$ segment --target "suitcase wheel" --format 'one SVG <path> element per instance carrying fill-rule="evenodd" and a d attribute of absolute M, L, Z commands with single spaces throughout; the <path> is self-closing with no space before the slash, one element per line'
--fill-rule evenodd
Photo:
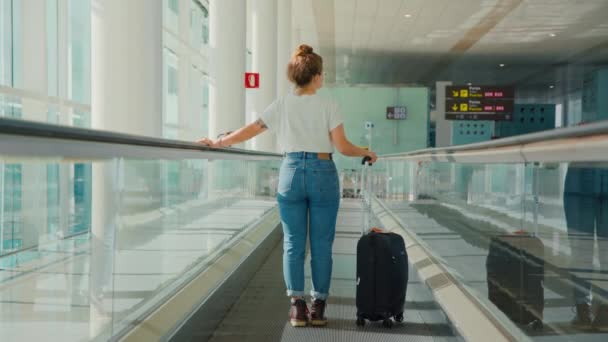
<path fill-rule="evenodd" d="M 365 319 L 364 319 L 360 317 L 358 317 L 356 321 L 357 326 L 360 326 L 361 327 L 365 325 Z"/>
<path fill-rule="evenodd" d="M 543 322 L 540 320 L 536 320 L 532 322 L 529 325 L 533 330 L 538 331 L 543 330 L 544 326 Z"/>
<path fill-rule="evenodd" d="M 398 313 L 400 314 L 397 314 L 394 318 L 396 322 L 403 322 L 404 318 L 404 317 L 403 313 Z"/>
<path fill-rule="evenodd" d="M 392 328 L 393 324 L 392 320 L 390 319 L 385 319 L 383 322 L 383 326 L 387 328 Z"/>

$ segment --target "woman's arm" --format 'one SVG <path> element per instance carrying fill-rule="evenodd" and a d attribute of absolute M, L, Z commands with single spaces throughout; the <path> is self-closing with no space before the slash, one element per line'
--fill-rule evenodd
<path fill-rule="evenodd" d="M 268 128 L 261 118 L 255 121 L 255 122 L 245 126 L 219 139 L 214 140 L 207 138 L 203 138 L 197 141 L 197 142 L 205 144 L 215 148 L 223 147 L 227 147 L 243 142 L 252 138 L 258 135 L 267 130 Z"/>
<path fill-rule="evenodd" d="M 335 128 L 330 132 L 331 140 L 334 145 L 338 150 L 338 151 L 344 155 L 353 157 L 358 156 L 365 157 L 363 156 L 368 156 L 372 158 L 371 163 L 375 163 L 377 159 L 377 155 L 373 151 L 369 151 L 358 147 L 352 144 L 346 137 L 343 125 L 341 124 Z"/>

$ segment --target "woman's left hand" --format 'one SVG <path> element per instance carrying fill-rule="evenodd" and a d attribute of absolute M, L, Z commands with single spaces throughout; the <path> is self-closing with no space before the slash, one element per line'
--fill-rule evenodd
<path fill-rule="evenodd" d="M 219 140 L 213 141 L 215 140 L 205 137 L 198 140 L 197 143 L 203 144 L 213 148 L 218 148 L 220 147 Z"/>

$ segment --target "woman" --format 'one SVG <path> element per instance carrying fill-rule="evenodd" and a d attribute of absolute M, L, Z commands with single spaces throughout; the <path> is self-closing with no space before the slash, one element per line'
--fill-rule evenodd
<path fill-rule="evenodd" d="M 317 91 L 323 86 L 323 59 L 308 45 L 299 45 L 287 67 L 288 78 L 295 86 L 292 92 L 274 101 L 255 122 L 214 141 L 204 137 L 199 142 L 215 147 L 225 147 L 245 141 L 269 129 L 276 131 L 279 146 L 285 154 L 280 170 L 277 197 L 284 234 L 283 272 L 288 294 L 291 298 L 290 322 L 294 327 L 306 326 L 308 322 L 316 326 L 326 326 L 325 306 L 329 291 L 332 268 L 332 249 L 340 197 L 338 175 L 332 156 L 335 146 L 342 155 L 356 157 L 369 156 L 374 163 L 377 158 L 376 153 L 356 147 L 346 139 L 341 115 L 335 103 L 318 95 Z M 310 236 L 312 280 L 312 308 L 309 318 L 307 305 L 304 299 L 304 268 L 306 241 L 308 232 Z"/>

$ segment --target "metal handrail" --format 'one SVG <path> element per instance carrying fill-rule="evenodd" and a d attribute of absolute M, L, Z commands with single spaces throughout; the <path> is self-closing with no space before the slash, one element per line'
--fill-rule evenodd
<path fill-rule="evenodd" d="M 608 161 L 608 120 L 574 127 L 560 128 L 549 131 L 528 134 L 478 143 L 457 146 L 423 149 L 411 152 L 383 155 L 378 158 L 382 160 L 407 160 L 474 163 L 503 163 L 526 162 L 575 162 Z"/>
<path fill-rule="evenodd" d="M 113 152 L 99 151 L 99 144 L 107 144 L 103 147 L 115 146 L 114 152 L 119 152 L 121 145 L 124 149 L 131 148 L 128 153 L 128 157 L 137 157 L 137 150 L 144 148 L 160 149 L 159 153 L 142 152 L 142 158 L 148 158 L 153 157 L 164 158 L 162 151 L 166 149 L 175 152 L 181 151 L 188 154 L 188 157 L 206 158 L 207 157 L 220 159 L 226 157 L 245 159 L 270 159 L 281 158 L 281 154 L 266 152 L 260 152 L 234 148 L 212 148 L 198 143 L 150 137 L 99 130 L 55 125 L 51 124 L 4 118 L 0 118 L 0 154 L 5 154 L 27 156 L 36 155 L 86 158 L 88 150 L 94 144 L 97 148 L 91 151 L 89 157 L 94 158 L 111 156 Z M 53 143 L 60 144 L 61 141 L 65 147 L 80 143 L 72 148 L 50 150 L 44 148 L 43 144 Z M 134 151 L 131 147 L 137 148 Z"/>

